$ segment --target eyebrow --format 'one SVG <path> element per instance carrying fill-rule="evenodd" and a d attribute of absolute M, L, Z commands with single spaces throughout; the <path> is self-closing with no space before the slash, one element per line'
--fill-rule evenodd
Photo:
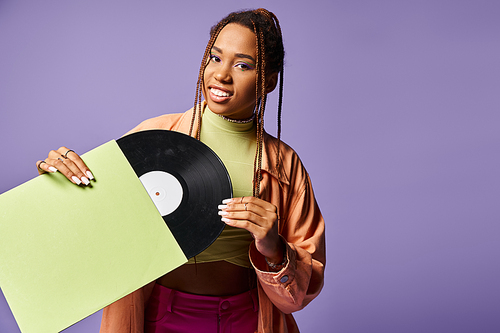
<path fill-rule="evenodd" d="M 238 53 L 234 55 L 239 58 L 243 58 L 251 60 L 254 64 L 256 62 L 254 58 L 251 56 L 246 54 Z M 223 54 L 223 51 L 219 48 L 215 46 L 213 46 L 212 49 L 219 53 Z"/>

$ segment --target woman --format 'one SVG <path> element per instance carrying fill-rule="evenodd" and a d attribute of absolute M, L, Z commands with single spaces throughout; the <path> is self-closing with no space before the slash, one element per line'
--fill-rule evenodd
<path fill-rule="evenodd" d="M 206 250 L 184 265 L 105 308 L 101 325 L 101 332 L 264 332 L 299 332 L 291 313 L 302 308 L 318 295 L 322 287 L 325 261 L 324 222 L 314 197 L 309 177 L 296 153 L 280 140 L 284 48 L 279 23 L 275 15 L 264 9 L 259 10 L 231 13 L 211 29 L 210 39 L 203 58 L 198 81 L 194 107 L 185 113 L 165 115 L 145 121 L 128 133 L 152 129 L 174 130 L 194 136 L 212 148 L 224 162 L 232 181 L 234 198 L 223 201 L 219 207 L 221 218 L 227 225 L 220 237 Z M 88 185 L 93 178 L 91 171 L 74 151 L 62 146 L 58 151 L 51 151 L 46 160 L 36 162 L 39 172 L 60 172 L 77 185 Z M 279 80 L 278 139 L 268 135 L 263 128 L 266 96 L 276 88 Z"/>

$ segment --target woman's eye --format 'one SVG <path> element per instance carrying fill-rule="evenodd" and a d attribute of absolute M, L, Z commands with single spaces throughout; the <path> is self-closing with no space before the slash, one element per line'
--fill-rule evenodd
<path fill-rule="evenodd" d="M 215 55 L 211 54 L 213 55 L 210 55 L 210 61 L 213 62 L 219 62 L 221 61 L 220 58 Z"/>
<path fill-rule="evenodd" d="M 249 64 L 244 62 L 245 63 L 240 63 L 236 64 L 236 66 L 235 67 L 242 70 L 243 71 L 255 68 Z"/>

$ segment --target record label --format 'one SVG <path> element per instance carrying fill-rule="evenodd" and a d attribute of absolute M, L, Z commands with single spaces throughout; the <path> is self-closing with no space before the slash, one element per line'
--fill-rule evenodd
<path fill-rule="evenodd" d="M 142 175 L 139 178 L 161 215 L 165 216 L 170 214 L 176 210 L 182 202 L 183 190 L 179 181 L 171 174 L 161 171 L 152 171 Z"/>

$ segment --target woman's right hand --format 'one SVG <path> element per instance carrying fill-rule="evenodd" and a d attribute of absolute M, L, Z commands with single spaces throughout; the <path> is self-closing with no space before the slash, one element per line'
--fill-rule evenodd
<path fill-rule="evenodd" d="M 73 183 L 77 185 L 83 184 L 88 185 L 90 184 L 90 180 L 94 179 L 93 175 L 90 170 L 77 153 L 66 147 L 62 147 L 57 150 L 50 151 L 47 158 L 42 161 L 40 160 L 36 163 L 39 174 L 42 174 L 48 172 L 53 173 L 58 171 L 68 178 Z"/>

